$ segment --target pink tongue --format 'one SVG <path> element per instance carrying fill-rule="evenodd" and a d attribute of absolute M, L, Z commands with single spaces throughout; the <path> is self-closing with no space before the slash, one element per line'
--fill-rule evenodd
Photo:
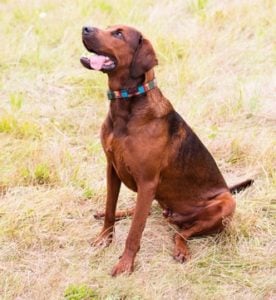
<path fill-rule="evenodd" d="M 90 64 L 91 68 L 93 68 L 95 70 L 101 70 L 103 66 L 106 59 L 106 57 L 104 56 L 99 55 L 95 55 L 91 57 L 90 58 Z"/>

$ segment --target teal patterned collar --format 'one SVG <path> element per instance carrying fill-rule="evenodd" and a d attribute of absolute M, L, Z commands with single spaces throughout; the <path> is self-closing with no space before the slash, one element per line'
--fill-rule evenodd
<path fill-rule="evenodd" d="M 122 99 L 127 100 L 130 98 L 135 96 L 144 94 L 149 91 L 157 87 L 157 83 L 155 77 L 153 80 L 146 83 L 138 86 L 134 88 L 124 89 L 122 89 L 118 91 L 113 91 L 109 90 L 107 93 L 108 98 L 109 100 Z"/>

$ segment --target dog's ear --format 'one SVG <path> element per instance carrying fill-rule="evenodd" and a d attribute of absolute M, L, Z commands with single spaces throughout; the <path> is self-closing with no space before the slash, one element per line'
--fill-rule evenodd
<path fill-rule="evenodd" d="M 146 39 L 145 39 L 141 36 L 139 40 L 139 43 L 136 51 L 133 58 L 130 70 L 130 74 L 132 78 L 137 78 L 139 77 L 151 69 L 158 64 L 158 60 L 157 59 L 153 48 L 150 42 Z"/>

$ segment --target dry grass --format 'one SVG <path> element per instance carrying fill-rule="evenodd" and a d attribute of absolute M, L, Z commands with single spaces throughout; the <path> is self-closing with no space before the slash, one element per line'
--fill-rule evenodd
<path fill-rule="evenodd" d="M 276 274 L 275 215 L 276 208 L 275 145 L 275 43 L 275 3 L 271 0 L 225 0 L 129 1 L 53 1 L 1 0 L 0 6 L 0 197 L 0 299 L 61 299 L 73 289 L 80 293 L 75 299 L 84 299 L 90 287 L 101 299 L 275 299 Z M 80 40 L 80 27 L 87 22 L 100 26 L 123 23 L 137 27 L 151 39 L 157 52 L 160 64 L 156 71 L 160 87 L 176 108 L 196 131 L 213 154 L 230 183 L 254 175 L 255 185 L 237 196 L 238 208 L 233 222 L 227 231 L 217 236 L 195 239 L 189 242 L 194 257 L 182 266 L 171 258 L 173 229 L 161 217 L 159 209 L 155 203 L 144 234 L 141 250 L 137 256 L 135 272 L 130 276 L 110 277 L 109 272 L 121 253 L 131 220 L 122 221 L 116 225 L 116 241 L 107 249 L 92 249 L 87 241 L 99 232 L 102 223 L 93 219 L 92 214 L 103 207 L 105 198 L 105 161 L 99 140 L 99 128 L 109 106 L 105 96 L 106 76 L 83 69 L 78 60 L 84 50 Z M 120 197 L 120 207 L 130 207 L 136 196 L 123 188 Z"/>

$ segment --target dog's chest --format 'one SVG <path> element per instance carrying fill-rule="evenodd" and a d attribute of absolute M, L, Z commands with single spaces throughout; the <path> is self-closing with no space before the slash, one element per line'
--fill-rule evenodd
<path fill-rule="evenodd" d="M 106 154 L 107 158 L 112 164 L 122 182 L 128 187 L 136 192 L 136 185 L 135 180 L 133 175 L 134 171 L 132 168 L 133 164 L 133 158 L 130 150 L 127 145 L 127 136 L 122 135 L 118 137 L 111 131 L 104 136 L 102 142 L 104 150 Z"/>

